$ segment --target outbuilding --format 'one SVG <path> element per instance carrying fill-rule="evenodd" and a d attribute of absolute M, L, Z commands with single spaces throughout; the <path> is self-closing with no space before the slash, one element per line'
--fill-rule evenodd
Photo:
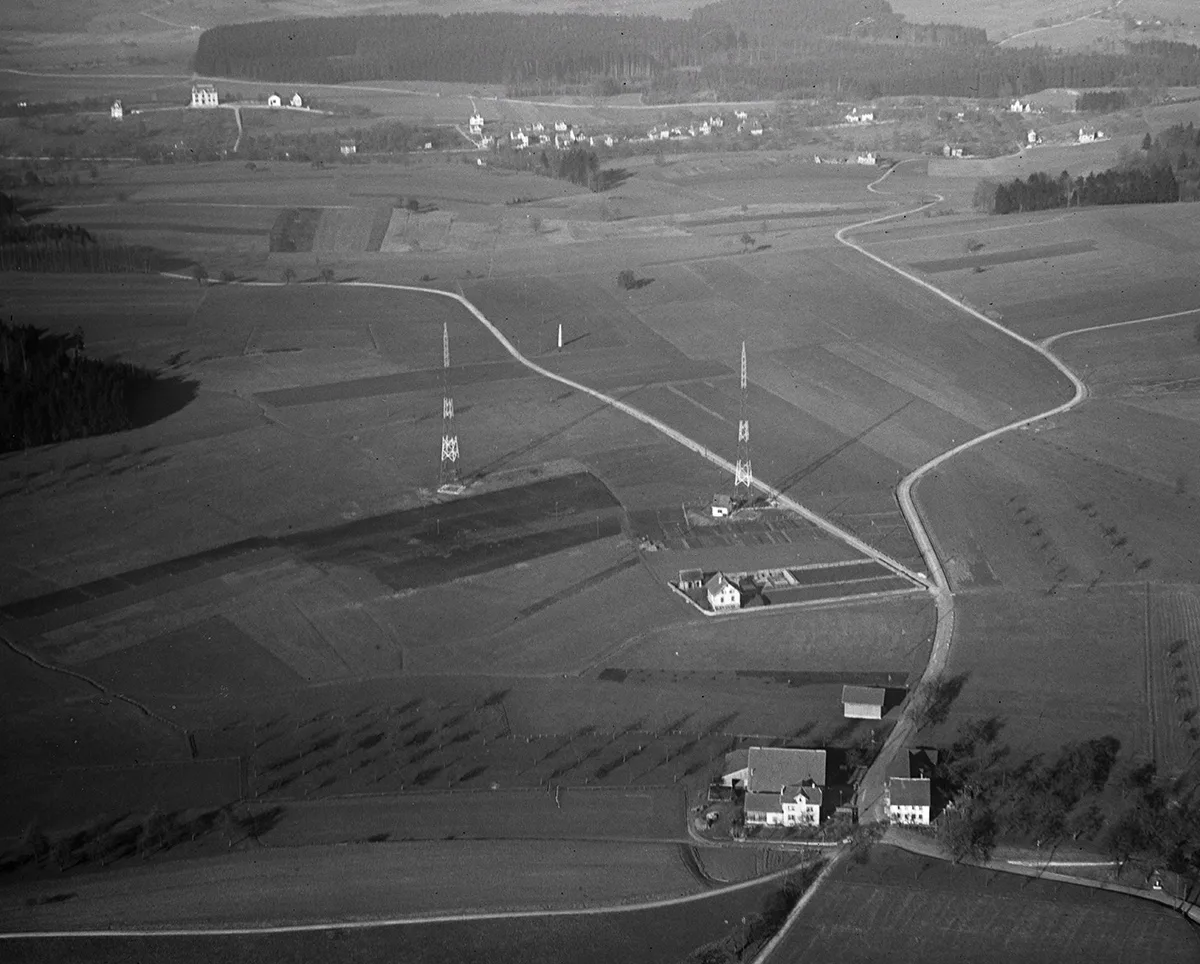
<path fill-rule="evenodd" d="M 886 698 L 886 690 L 882 688 L 851 685 L 844 685 L 842 693 L 842 700 L 844 707 L 844 717 L 848 719 L 881 719 Z"/>

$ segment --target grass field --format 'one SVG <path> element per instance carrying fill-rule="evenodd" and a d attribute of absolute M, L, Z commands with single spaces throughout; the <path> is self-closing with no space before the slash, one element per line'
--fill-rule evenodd
<path fill-rule="evenodd" d="M 418 964 L 442 964 L 484 958 L 504 964 L 557 964 L 566 952 L 579 962 L 604 962 L 625 958 L 656 964 L 674 964 L 696 948 L 730 934 L 744 916 L 760 913 L 778 883 L 668 907 L 599 915 L 571 915 L 454 923 L 436 923 L 397 927 L 333 932 L 328 938 L 306 934 L 253 938 L 141 939 L 135 943 L 116 939 L 77 939 L 53 945 L 16 941 L 6 943 L 11 961 L 32 963 L 58 959 L 47 956 L 47 950 L 97 964 L 127 960 L 133 952 L 186 964 L 218 959 L 239 960 L 239 955 L 250 954 L 298 961 L 319 960 L 335 963 L 379 959 L 400 959 Z"/>
<path fill-rule="evenodd" d="M 807 906 L 780 951 L 799 958 L 877 961 L 883 955 L 899 964 L 918 961 L 1041 962 L 1129 962 L 1152 959 L 1181 962 L 1195 958 L 1200 942 L 1190 924 L 1164 907 L 1080 887 L 990 872 L 914 856 L 885 847 L 876 847 L 865 865 L 848 860 Z"/>

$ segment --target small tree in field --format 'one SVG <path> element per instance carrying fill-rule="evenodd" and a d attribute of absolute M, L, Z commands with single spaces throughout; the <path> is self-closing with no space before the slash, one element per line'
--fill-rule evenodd
<path fill-rule="evenodd" d="M 335 273 L 333 269 L 329 267 L 323 267 L 320 272 L 321 281 L 327 284 L 333 282 L 335 277 Z"/>
<path fill-rule="evenodd" d="M 636 285 L 636 276 L 632 269 L 627 268 L 618 273 L 617 278 L 618 285 L 625 290 L 632 290 Z"/>
<path fill-rule="evenodd" d="M 755 244 L 755 238 L 747 232 L 742 234 L 739 240 L 743 246 L 743 252 L 750 250 Z"/>
<path fill-rule="evenodd" d="M 192 274 L 198 285 L 203 286 L 209 278 L 209 274 L 206 268 L 202 265 L 196 265 L 193 270 Z"/>
<path fill-rule="evenodd" d="M 290 284 L 295 278 L 295 272 L 293 268 L 289 266 L 282 271 L 282 277 L 285 284 Z"/>

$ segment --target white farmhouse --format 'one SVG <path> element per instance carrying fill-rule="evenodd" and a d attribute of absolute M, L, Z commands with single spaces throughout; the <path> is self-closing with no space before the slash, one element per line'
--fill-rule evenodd
<path fill-rule="evenodd" d="M 124 115 L 124 110 L 120 100 L 114 100 L 110 108 L 110 115 L 113 120 L 122 120 Z"/>
<path fill-rule="evenodd" d="M 194 108 L 209 108 L 219 106 L 219 95 L 213 84 L 203 83 L 192 84 L 190 106 Z"/>
<path fill-rule="evenodd" d="M 267 98 L 266 104 L 270 108 L 278 108 L 282 106 L 282 100 L 279 94 L 273 91 Z"/>
<path fill-rule="evenodd" d="M 1096 142 L 1105 138 L 1103 131 L 1089 128 L 1080 128 L 1078 136 L 1078 143 L 1082 144 Z"/>
<path fill-rule="evenodd" d="M 480 115 L 476 113 L 470 116 L 469 121 L 469 129 L 472 135 L 478 135 L 482 133 L 484 123 L 484 118 Z"/>
<path fill-rule="evenodd" d="M 931 781 L 927 779 L 893 777 L 888 780 L 888 808 L 889 818 L 896 823 L 929 826 L 931 819 Z"/>
<path fill-rule="evenodd" d="M 856 107 L 851 112 L 845 115 L 845 122 L 852 124 L 864 124 L 873 123 L 875 119 L 875 115 L 873 111 L 864 111 L 860 112 Z"/>
<path fill-rule="evenodd" d="M 1008 108 L 1009 112 L 1016 113 L 1030 113 L 1032 110 L 1032 105 L 1028 102 L 1023 102 L 1019 99 L 1015 99 Z"/>
<path fill-rule="evenodd" d="M 713 611 L 719 613 L 735 611 L 741 607 L 741 592 L 722 572 L 718 572 L 709 579 L 705 585 L 706 596 Z"/>
<path fill-rule="evenodd" d="M 817 749 L 752 747 L 726 755 L 720 782 L 724 786 L 745 790 L 745 815 L 747 824 L 775 826 L 819 825 L 825 805 L 826 751 Z"/>
<path fill-rule="evenodd" d="M 856 163 L 860 165 L 871 166 L 877 165 L 878 161 L 877 155 L 873 152 L 865 152 L 857 156 Z"/>
<path fill-rule="evenodd" d="M 1027 137 L 1026 141 L 1028 146 L 1033 146 L 1042 143 L 1042 139 L 1034 129 L 1027 132 Z"/>
<path fill-rule="evenodd" d="M 565 121 L 554 121 L 554 130 L 558 133 L 564 133 L 568 130 L 569 126 Z"/>
<path fill-rule="evenodd" d="M 294 108 L 304 108 L 304 101 L 301 95 L 297 92 L 295 92 L 290 99 L 290 106 Z"/>
<path fill-rule="evenodd" d="M 888 768 L 887 793 L 888 816 L 893 821 L 904 824 L 929 825 L 932 817 L 932 779 L 939 755 L 935 749 L 903 749 Z"/>

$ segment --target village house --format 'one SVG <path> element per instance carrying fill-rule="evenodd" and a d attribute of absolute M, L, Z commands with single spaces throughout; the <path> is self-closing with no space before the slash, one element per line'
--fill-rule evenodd
<path fill-rule="evenodd" d="M 708 121 L 709 126 L 713 129 L 722 129 L 724 125 L 724 121 L 722 117 L 718 116 L 711 116 Z"/>
<path fill-rule="evenodd" d="M 739 610 L 741 603 L 741 594 L 738 588 L 721 572 L 717 572 L 706 582 L 704 587 L 709 604 L 713 612 L 721 613 Z"/>
<path fill-rule="evenodd" d="M 1027 132 L 1027 145 L 1032 146 L 1042 143 L 1042 139 L 1034 129 Z"/>
<path fill-rule="evenodd" d="M 530 142 L 528 134 L 523 131 L 510 132 L 510 140 L 513 144 L 515 149 L 520 150 L 528 148 Z"/>
<path fill-rule="evenodd" d="M 565 133 L 569 129 L 569 125 L 564 121 L 559 120 L 554 122 L 554 130 L 558 133 Z"/>
<path fill-rule="evenodd" d="M 942 152 L 944 157 L 951 158 L 960 158 L 964 157 L 964 148 L 957 146 L 952 146 L 949 144 L 944 144 Z"/>
<path fill-rule="evenodd" d="M 1078 136 L 1078 143 L 1082 144 L 1095 142 L 1104 139 L 1105 135 L 1102 131 L 1090 128 L 1080 128 Z"/>
<path fill-rule="evenodd" d="M 857 108 L 853 108 L 851 112 L 845 115 L 845 122 L 852 124 L 865 124 L 874 122 L 875 116 L 874 111 L 867 111 L 859 112 Z"/>
<path fill-rule="evenodd" d="M 483 127 L 485 122 L 483 117 L 477 113 L 471 115 L 469 119 L 469 129 L 471 134 L 478 135 L 482 133 Z"/>
<path fill-rule="evenodd" d="M 544 123 L 540 121 L 535 121 L 531 128 L 532 132 L 540 134 L 546 130 Z"/>
<path fill-rule="evenodd" d="M 297 92 L 295 92 L 290 99 L 290 106 L 294 108 L 304 108 L 304 101 L 301 95 Z"/>
<path fill-rule="evenodd" d="M 122 120 L 124 115 L 124 110 L 120 100 L 115 100 L 110 108 L 110 115 L 113 120 Z"/>
<path fill-rule="evenodd" d="M 844 685 L 842 693 L 842 701 L 844 709 L 844 718 L 851 719 L 881 719 L 886 699 L 886 690 L 882 688 L 851 685 Z"/>
<path fill-rule="evenodd" d="M 480 136 L 479 147 L 485 149 L 489 149 L 494 145 L 495 141 L 494 136 L 485 134 Z"/>
<path fill-rule="evenodd" d="M 702 589 L 704 582 L 703 571 L 699 569 L 679 570 L 678 584 L 680 589 L 685 591 Z"/>
<path fill-rule="evenodd" d="M 266 103 L 269 108 L 278 108 L 282 106 L 282 100 L 279 94 L 273 91 L 267 98 Z"/>
<path fill-rule="evenodd" d="M 752 747 L 726 755 L 719 783 L 723 786 L 745 791 L 745 817 L 747 825 L 786 826 L 815 826 L 820 824 L 828 803 L 825 791 L 826 771 L 826 750 L 759 747 Z"/>
<path fill-rule="evenodd" d="M 342 156 L 349 156 L 357 153 L 357 143 L 352 139 L 341 139 L 339 142 L 339 151 Z M 427 144 L 426 149 L 430 148 L 432 144 Z"/>
<path fill-rule="evenodd" d="M 856 163 L 860 165 L 873 166 L 877 165 L 877 155 L 873 152 L 865 152 L 857 156 Z"/>
<path fill-rule="evenodd" d="M 192 84 L 190 106 L 194 108 L 209 108 L 219 106 L 219 95 L 213 84 L 203 83 Z"/>
<path fill-rule="evenodd" d="M 748 117 L 747 112 L 742 110 L 734 110 L 734 117 L 740 121 L 745 121 Z"/>
<path fill-rule="evenodd" d="M 701 123 L 698 130 L 701 136 L 707 136 L 711 134 L 712 127 L 707 121 Z"/>
<path fill-rule="evenodd" d="M 730 516 L 733 506 L 733 500 L 729 495 L 723 494 L 715 494 L 711 504 L 711 513 L 713 518 L 722 518 Z"/>
<path fill-rule="evenodd" d="M 751 127 L 749 132 L 751 135 L 756 137 L 764 135 L 764 129 L 760 124 L 756 124 Z"/>
<path fill-rule="evenodd" d="M 887 769 L 888 817 L 898 823 L 922 825 L 929 825 L 932 818 L 932 779 L 939 755 L 938 751 L 930 749 L 903 749 Z"/>
<path fill-rule="evenodd" d="M 1023 102 L 1019 99 L 1015 99 L 1008 108 L 1009 112 L 1016 113 L 1028 113 L 1032 112 L 1032 105 L 1028 102 Z"/>

